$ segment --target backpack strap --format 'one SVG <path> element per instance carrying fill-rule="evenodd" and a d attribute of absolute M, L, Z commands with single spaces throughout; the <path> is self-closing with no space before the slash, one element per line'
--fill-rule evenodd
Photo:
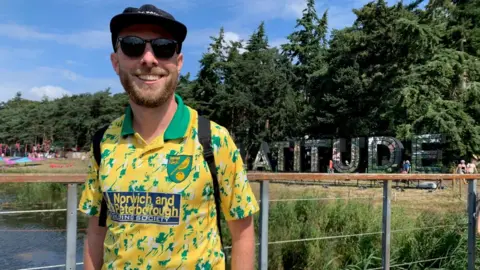
<path fill-rule="evenodd" d="M 199 142 L 201 143 L 203 150 L 203 154 L 205 161 L 207 161 L 212 178 L 214 189 L 215 206 L 216 206 L 217 225 L 219 233 L 221 244 L 223 250 L 223 242 L 221 226 L 221 202 L 219 185 L 217 177 L 217 173 L 213 150 L 211 142 L 211 131 L 210 120 L 204 117 L 199 115 L 198 118 L 198 130 Z"/>
<path fill-rule="evenodd" d="M 93 149 L 93 154 L 95 158 L 98 167 L 100 166 L 101 162 L 101 150 L 100 145 L 103 138 L 104 134 L 108 127 L 109 126 L 105 126 L 100 129 L 94 134 L 92 139 Z M 102 195 L 102 201 L 100 209 L 99 226 L 103 227 L 107 226 L 106 225 L 107 205 L 104 197 Z M 97 180 L 99 176 L 97 171 L 97 173 Z"/>

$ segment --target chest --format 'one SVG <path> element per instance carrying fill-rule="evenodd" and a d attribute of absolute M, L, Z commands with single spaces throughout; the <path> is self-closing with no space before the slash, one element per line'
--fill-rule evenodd
<path fill-rule="evenodd" d="M 210 175 L 199 144 L 194 142 L 177 142 L 167 143 L 158 147 L 147 147 L 136 145 L 127 140 L 114 145 L 106 145 L 99 172 L 102 190 L 106 196 L 111 212 L 117 215 L 115 219 L 119 221 L 126 221 L 130 219 L 145 219 L 145 222 L 151 223 L 178 224 L 181 213 L 185 214 L 208 206 L 213 194 L 213 186 Z"/>

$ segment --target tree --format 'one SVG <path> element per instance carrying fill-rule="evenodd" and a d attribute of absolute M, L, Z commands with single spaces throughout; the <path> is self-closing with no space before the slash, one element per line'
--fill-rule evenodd
<path fill-rule="evenodd" d="M 194 100 L 195 108 L 203 115 L 210 116 L 212 113 L 212 100 L 220 89 L 222 84 L 223 79 L 222 64 L 226 61 L 223 53 L 225 40 L 224 39 L 224 29 L 221 28 L 218 37 L 211 37 L 212 42 L 207 53 L 204 53 L 202 58 L 200 61 L 201 67 L 191 91 L 191 100 Z"/>
<path fill-rule="evenodd" d="M 314 137 L 394 136 L 407 141 L 417 134 L 441 132 L 447 136 L 448 150 L 445 154 L 446 159 L 467 158 L 475 153 L 480 153 L 480 65 L 478 60 L 480 47 L 480 0 L 463 1 L 431 0 L 425 8 L 419 8 L 421 0 L 411 1 L 408 5 L 401 2 L 389 5 L 383 0 L 373 1 L 353 11 L 357 18 L 351 26 L 333 30 L 328 39 L 328 9 L 318 16 L 314 0 L 307 0 L 305 9 L 281 50 L 270 46 L 263 21 L 245 41 L 226 41 L 224 29 L 220 28 L 218 35 L 211 38 L 211 44 L 200 60 L 200 68 L 194 79 L 188 74 L 180 76 L 177 91 L 186 103 L 211 119 L 228 128 L 235 140 L 247 148 L 257 150 L 259 141 L 298 140 L 307 135 Z M 88 148 L 93 132 L 123 113 L 128 100 L 125 93 L 114 95 L 107 89 L 99 92 L 79 94 L 52 100 L 45 98 L 40 101 L 25 100 L 19 92 L 11 100 L 0 103 L 0 143 L 32 143 L 50 140 L 56 145 Z"/>

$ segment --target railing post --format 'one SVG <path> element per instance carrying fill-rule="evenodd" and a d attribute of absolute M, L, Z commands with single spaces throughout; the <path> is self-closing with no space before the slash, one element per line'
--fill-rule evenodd
<path fill-rule="evenodd" d="M 260 181 L 260 194 L 261 198 L 260 207 L 260 223 L 259 240 L 260 244 L 259 253 L 259 270 L 268 270 L 268 227 L 269 205 L 269 181 Z"/>
<path fill-rule="evenodd" d="M 390 248 L 391 226 L 391 181 L 385 180 L 383 182 L 383 204 L 382 227 L 382 270 L 390 270 Z"/>
<path fill-rule="evenodd" d="M 475 270 L 476 248 L 476 230 L 477 226 L 476 207 L 477 190 L 476 186 L 477 184 L 477 180 L 469 180 L 468 183 L 468 270 Z"/>
<path fill-rule="evenodd" d="M 77 184 L 68 184 L 67 201 L 67 226 L 66 231 L 67 229 L 66 246 L 66 270 L 72 270 L 76 269 L 76 249 L 77 227 Z"/>

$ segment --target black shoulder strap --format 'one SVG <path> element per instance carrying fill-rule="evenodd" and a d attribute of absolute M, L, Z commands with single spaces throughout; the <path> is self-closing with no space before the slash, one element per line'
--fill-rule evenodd
<path fill-rule="evenodd" d="M 214 190 L 214 195 L 217 215 L 217 226 L 219 231 L 220 239 L 223 249 L 223 242 L 221 226 L 221 202 L 219 185 L 217 177 L 217 173 L 216 166 L 214 158 L 213 149 L 211 143 L 211 133 L 210 120 L 204 117 L 199 115 L 198 118 L 198 132 L 199 140 L 202 146 L 204 158 L 208 163 L 212 178 L 213 182 Z"/>
<path fill-rule="evenodd" d="M 101 160 L 101 150 L 100 145 L 103 138 L 105 132 L 108 127 L 109 126 L 105 126 L 97 131 L 93 136 L 92 140 L 93 148 L 93 154 L 95 158 L 97 165 L 100 166 Z M 106 221 L 107 207 L 105 199 L 103 197 L 102 202 L 100 209 L 99 226 L 105 227 L 106 225 Z"/>
<path fill-rule="evenodd" d="M 104 126 L 106 127 L 103 127 L 97 131 L 95 133 L 92 138 L 93 149 L 93 153 L 98 166 L 100 166 L 101 159 L 101 155 L 100 144 L 105 132 L 108 127 L 109 126 Z"/>

